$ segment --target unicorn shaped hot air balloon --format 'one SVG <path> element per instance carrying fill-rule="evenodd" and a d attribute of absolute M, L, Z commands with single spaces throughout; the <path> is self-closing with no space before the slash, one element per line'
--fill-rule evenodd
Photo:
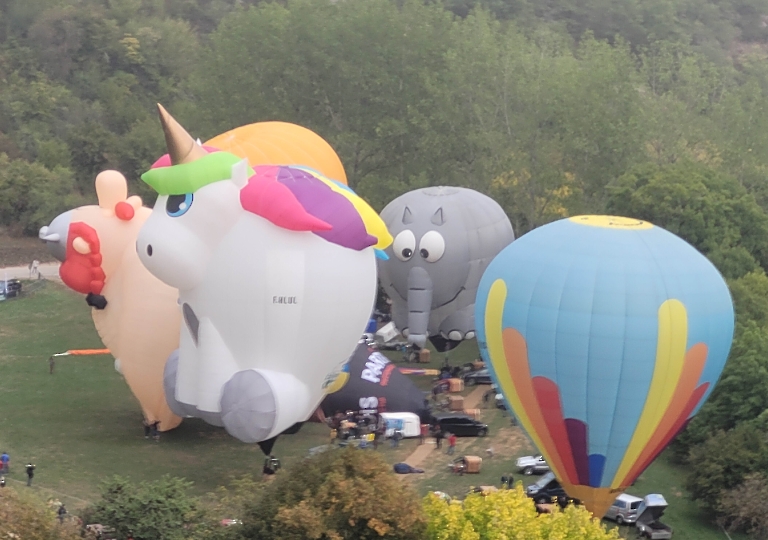
<path fill-rule="evenodd" d="M 152 169 L 141 177 L 160 194 L 152 213 L 139 234 L 136 250 L 147 269 L 170 286 L 178 288 L 183 318 L 179 352 L 170 357 L 165 370 L 165 388 L 172 409 L 180 415 L 203 417 L 209 423 L 224 426 L 230 434 L 246 442 L 268 443 L 281 433 L 312 415 L 356 346 L 368 320 L 376 295 L 375 249 L 384 249 L 392 240 L 378 214 L 347 187 L 312 170 L 293 166 L 258 166 L 252 169 L 247 162 L 227 152 L 207 152 L 159 105 L 160 116 L 172 165 Z"/>

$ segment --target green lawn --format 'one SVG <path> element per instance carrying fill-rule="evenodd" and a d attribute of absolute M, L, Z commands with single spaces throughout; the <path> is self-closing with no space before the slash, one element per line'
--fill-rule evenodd
<path fill-rule="evenodd" d="M 139 407 L 119 374 L 114 370 L 112 356 L 79 356 L 58 358 L 54 375 L 48 373 L 48 359 L 51 354 L 71 349 L 102 348 L 83 297 L 54 282 L 46 282 L 46 287 L 24 298 L 0 302 L 0 451 L 7 450 L 12 460 L 10 482 L 24 482 L 23 463 L 32 459 L 37 465 L 34 487 L 44 496 L 57 496 L 77 509 L 98 496 L 98 486 L 101 480 L 113 474 L 120 474 L 135 480 L 155 479 L 165 473 L 193 480 L 197 493 L 208 492 L 245 473 L 260 473 L 263 456 L 258 446 L 241 443 L 222 430 L 196 419 L 185 420 L 179 428 L 162 435 L 160 445 L 144 440 Z M 307 423 L 298 434 L 279 438 L 274 451 L 287 466 L 305 456 L 309 448 L 328 443 L 328 430 L 324 425 Z M 397 450 L 384 445 L 381 452 L 391 464 L 403 460 L 416 447 L 416 441 L 407 440 Z M 477 349 L 468 344 L 460 347 L 468 361 L 477 356 Z M 415 377 L 417 384 L 425 389 L 430 386 L 431 377 Z M 442 357 L 433 356 L 433 362 L 413 367 L 436 367 L 442 363 Z M 400 360 L 399 353 L 394 353 L 393 359 Z"/>
<path fill-rule="evenodd" d="M 195 419 L 185 420 L 179 428 L 163 435 L 159 444 L 144 440 L 139 408 L 108 356 L 65 357 L 57 361 L 55 374 L 49 375 L 47 358 L 53 353 L 78 348 L 102 348 L 83 297 L 51 281 L 44 288 L 22 299 L 0 302 L 0 451 L 7 450 L 12 458 L 11 482 L 24 482 L 23 465 L 29 459 L 38 465 L 32 492 L 63 499 L 74 511 L 97 498 L 99 481 L 116 473 L 137 481 L 154 479 L 166 473 L 193 481 L 198 494 L 206 493 L 244 473 L 260 473 L 263 456 L 258 446 L 241 443 L 217 428 Z M 436 489 L 460 497 L 473 485 L 497 485 L 501 475 L 511 473 L 526 484 L 535 481 L 515 473 L 514 458 L 534 451 L 529 440 L 500 410 L 484 408 L 482 419 L 492 428 L 489 438 L 459 439 L 456 455 L 478 455 L 484 458 L 482 474 L 459 477 L 448 473 L 447 465 L 452 457 L 434 451 L 423 466 L 428 473 L 405 478 L 422 494 Z M 705 516 L 689 501 L 682 487 L 685 472 L 661 458 L 640 478 L 630 493 L 641 495 L 654 492 L 663 493 L 670 505 L 664 520 L 675 529 L 674 538 L 696 540 L 727 539 L 723 533 L 707 525 Z M 279 438 L 274 451 L 288 468 L 306 455 L 309 448 L 328 443 L 327 427 L 309 422 L 298 434 Z M 390 464 L 403 460 L 417 447 L 417 440 L 405 440 L 397 450 L 383 444 L 379 451 Z M 479 355 L 474 340 L 448 353 L 453 365 L 471 361 Z M 430 364 L 406 364 L 410 367 L 438 368 L 443 363 L 444 355 L 432 352 Z M 413 377 L 418 387 L 429 390 L 432 377 Z M 392 360 L 401 361 L 399 352 L 386 353 Z M 634 538 L 634 529 L 624 527 L 623 534 Z M 494 448 L 494 457 L 488 458 L 485 449 Z"/>

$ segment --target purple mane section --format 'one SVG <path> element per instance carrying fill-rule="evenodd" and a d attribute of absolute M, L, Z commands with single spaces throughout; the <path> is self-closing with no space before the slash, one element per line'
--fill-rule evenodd
<path fill-rule="evenodd" d="M 352 203 L 344 196 L 332 190 L 330 186 L 306 171 L 289 167 L 279 167 L 276 176 L 277 181 L 288 188 L 307 213 L 331 225 L 332 229 L 328 231 L 312 231 L 317 235 L 330 242 L 359 251 L 376 244 L 377 239 L 367 233 L 364 222 Z"/>

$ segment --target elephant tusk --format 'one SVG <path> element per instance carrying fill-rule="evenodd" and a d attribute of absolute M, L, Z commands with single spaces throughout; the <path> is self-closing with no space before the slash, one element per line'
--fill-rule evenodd
<path fill-rule="evenodd" d="M 41 235 L 41 239 L 48 242 L 59 242 L 60 240 L 60 235 L 57 233 L 52 233 L 42 237 Z"/>

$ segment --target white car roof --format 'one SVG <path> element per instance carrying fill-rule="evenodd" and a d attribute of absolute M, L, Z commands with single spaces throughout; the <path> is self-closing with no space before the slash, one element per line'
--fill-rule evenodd
<path fill-rule="evenodd" d="M 616 499 L 616 500 L 620 500 L 628 503 L 641 501 L 644 499 L 624 493 L 619 495 Z"/>

